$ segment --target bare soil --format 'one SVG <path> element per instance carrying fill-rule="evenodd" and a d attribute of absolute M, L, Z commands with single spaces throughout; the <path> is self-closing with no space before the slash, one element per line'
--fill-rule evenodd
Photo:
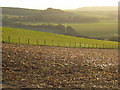
<path fill-rule="evenodd" d="M 3 84 L 3 88 L 84 88 L 88 87 L 103 88 L 117 88 L 118 86 L 118 50 L 116 49 L 95 49 L 75 48 L 71 48 L 42 46 L 23 45 L 7 44 L 2 44 L 2 66 L 3 74 L 2 72 L 3 78 L 2 80 Z"/>

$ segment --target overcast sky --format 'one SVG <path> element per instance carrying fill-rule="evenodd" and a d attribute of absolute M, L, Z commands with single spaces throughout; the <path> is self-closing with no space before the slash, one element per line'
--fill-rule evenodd
<path fill-rule="evenodd" d="M 39 9 L 45 9 L 51 7 L 51 8 L 64 9 L 73 9 L 82 7 L 93 6 L 118 6 L 118 3 L 120 0 L 0 0 L 0 7 L 19 7 L 24 8 Z"/>

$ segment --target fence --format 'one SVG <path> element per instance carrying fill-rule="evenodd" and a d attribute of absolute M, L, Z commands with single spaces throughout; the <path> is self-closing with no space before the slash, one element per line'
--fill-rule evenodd
<path fill-rule="evenodd" d="M 8 43 L 21 44 L 33 45 L 37 45 L 52 46 L 67 47 L 82 48 L 94 48 L 109 49 L 118 49 L 118 43 L 113 44 L 109 43 L 110 44 L 105 44 L 91 43 L 83 43 L 81 42 L 77 43 L 73 42 L 75 43 L 71 42 L 58 42 L 53 40 L 49 41 L 45 40 L 35 40 L 34 42 L 29 39 L 28 37 L 27 41 L 26 39 L 24 43 L 22 39 L 21 41 L 21 38 L 19 38 L 13 41 L 12 40 L 10 36 L 7 37 L 9 38 L 5 41 L 2 42 Z"/>

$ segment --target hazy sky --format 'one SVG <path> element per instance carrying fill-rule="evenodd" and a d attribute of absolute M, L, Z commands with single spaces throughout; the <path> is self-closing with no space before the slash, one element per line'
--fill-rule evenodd
<path fill-rule="evenodd" d="M 117 6 L 119 1 L 120 1 L 120 0 L 0 0 L 0 7 L 19 7 L 26 8 L 41 9 L 45 9 L 49 7 L 60 9 L 73 9 L 82 7 L 93 6 Z"/>

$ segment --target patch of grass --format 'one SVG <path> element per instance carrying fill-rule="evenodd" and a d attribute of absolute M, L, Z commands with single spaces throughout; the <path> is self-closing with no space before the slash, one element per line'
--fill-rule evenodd
<path fill-rule="evenodd" d="M 39 45 L 45 45 L 58 46 L 73 47 L 92 47 L 97 48 L 95 47 L 102 48 L 117 48 L 118 43 L 113 41 L 98 40 L 85 38 L 77 37 L 68 36 L 55 34 L 43 32 L 35 31 L 20 29 L 14 28 L 10 28 L 2 27 L 2 39 L 4 42 L 8 42 L 9 44 L 9 40 L 8 38 L 10 35 L 10 43 L 17 43 L 24 44 Z"/>
<path fill-rule="evenodd" d="M 75 23 L 68 24 L 66 25 L 70 26 L 77 31 L 82 35 L 90 37 L 98 38 L 102 38 L 105 39 L 103 38 L 117 37 L 116 33 L 117 35 L 118 33 L 118 26 L 117 22 L 113 22 L 111 21 L 109 22 L 105 22 L 91 23 L 77 23 L 79 24 Z"/>

